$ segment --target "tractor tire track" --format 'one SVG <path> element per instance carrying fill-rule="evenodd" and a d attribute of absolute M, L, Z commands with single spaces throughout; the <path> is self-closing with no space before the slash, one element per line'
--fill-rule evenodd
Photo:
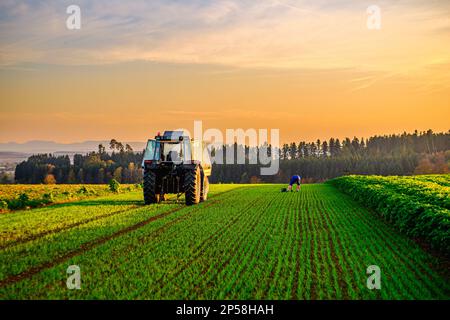
<path fill-rule="evenodd" d="M 255 260 L 254 256 L 261 252 L 261 248 L 264 248 L 270 240 L 270 227 L 269 222 L 265 227 L 263 232 L 261 232 L 262 237 L 258 238 L 254 237 L 253 242 L 256 244 L 252 246 L 247 250 L 245 250 L 241 256 L 242 257 L 242 262 L 239 267 L 235 274 L 234 280 L 230 281 L 228 287 L 233 287 L 233 286 L 249 268 L 251 263 L 253 265 Z M 253 234 L 253 232 L 257 227 L 262 217 L 269 218 L 265 214 L 267 209 L 276 201 L 276 197 L 272 197 L 267 203 L 265 207 L 261 207 L 261 211 L 260 218 L 257 223 L 252 226 L 252 228 L 248 234 Z M 230 299 L 231 292 L 226 292 L 226 299 Z M 249 261 L 249 263 L 245 263 L 245 261 Z M 224 271 L 224 265 L 222 269 Z M 237 255 L 233 256 L 236 257 Z"/>
<path fill-rule="evenodd" d="M 200 284 L 189 283 L 189 286 L 193 292 L 199 293 L 201 287 L 205 285 L 207 287 L 206 283 L 210 283 L 209 281 L 219 273 L 223 270 L 219 267 L 219 269 L 216 269 L 217 266 L 221 264 L 219 260 L 217 263 L 208 265 L 200 271 L 201 277 L 202 275 L 202 280 Z M 239 230 L 249 230 L 246 228 L 249 224 L 253 225 L 257 223 L 252 217 L 251 215 L 246 216 L 247 213 L 252 209 L 252 205 L 248 205 L 242 212 L 240 216 L 246 218 L 246 220 L 241 219 L 240 222 L 241 222 Z M 237 232 L 238 236 L 237 243 L 241 243 L 245 237 L 245 232 Z M 234 256 L 230 256 L 226 261 L 226 263 L 230 262 Z M 256 199 L 249 203 L 252 204 L 256 202 Z M 228 228 L 227 231 L 232 230 L 231 228 Z M 207 279 L 203 279 L 208 275 Z M 232 243 L 229 240 L 228 243 Z M 187 296 L 183 298 L 188 298 Z M 236 244 L 234 241 L 233 244 Z"/>
<path fill-rule="evenodd" d="M 302 298 L 298 296 L 299 278 L 301 270 L 302 250 L 304 248 L 302 238 L 303 229 L 303 225 L 304 221 L 302 213 L 306 210 L 306 206 L 304 205 L 305 201 L 300 200 L 300 204 L 297 210 L 297 214 L 295 224 L 295 234 L 298 234 L 298 238 L 295 238 L 295 242 L 297 242 L 296 258 L 295 263 L 295 270 L 293 282 L 293 285 L 291 289 L 291 300 L 299 299 Z M 300 250 L 297 248 L 302 248 Z"/>
<path fill-rule="evenodd" d="M 183 207 L 175 208 L 144 220 L 132 225 L 113 233 L 110 235 L 98 238 L 92 241 L 84 243 L 77 249 L 66 253 L 52 260 L 30 268 L 18 274 L 8 276 L 4 279 L 0 280 L 0 288 L 23 280 L 31 277 L 43 271 L 54 267 L 74 257 L 78 256 L 103 244 L 109 241 L 139 229 L 148 224 L 154 221 L 159 220 L 186 208 L 184 205 Z M 226 193 L 239 189 L 237 188 L 220 193 L 210 198 L 215 198 Z M 208 201 L 208 205 L 203 207 L 207 207 L 218 202 L 218 200 Z M 186 215 L 190 215 L 191 211 L 188 213 L 170 222 L 175 222 Z M 195 209 L 198 209 L 196 205 Z M 159 230 L 158 228 L 155 233 Z M 164 226 L 159 229 L 162 229 L 165 225 Z"/>
<path fill-rule="evenodd" d="M 240 211 L 239 215 L 235 216 L 230 222 L 224 225 L 215 231 L 206 239 L 195 248 L 194 252 L 193 257 L 186 262 L 180 265 L 180 267 L 173 273 L 169 279 L 166 279 L 165 276 L 160 277 L 156 282 L 156 287 L 160 288 L 159 292 L 164 289 L 162 285 L 165 280 L 173 280 L 186 270 L 193 264 L 199 261 L 208 248 L 208 244 L 221 238 L 224 237 L 224 231 L 228 229 L 237 224 L 241 217 L 252 208 L 255 203 L 261 199 L 259 198 L 250 202 L 245 209 Z M 210 268 L 208 267 L 207 269 L 203 269 L 200 274 L 204 276 Z"/>
<path fill-rule="evenodd" d="M 54 229 L 48 230 L 28 236 L 29 237 L 20 238 L 17 240 L 9 242 L 0 246 L 0 250 L 8 249 L 18 245 L 22 244 L 39 239 L 46 236 L 58 233 L 65 231 L 96 221 L 106 218 L 110 217 L 140 208 L 144 207 L 139 205 L 138 205 L 134 205 L 126 209 L 115 211 L 105 214 L 100 215 L 90 218 L 73 223 L 65 226 L 58 227 Z"/>
<path fill-rule="evenodd" d="M 184 215 L 173 220 L 162 226 L 158 229 L 154 231 L 151 235 L 147 235 L 136 238 L 145 242 L 156 237 L 162 233 L 161 230 L 164 231 L 175 224 L 175 222 L 183 221 L 190 217 L 192 213 L 206 209 L 219 202 L 219 200 L 224 200 L 228 199 L 228 197 L 224 199 L 215 199 L 216 197 L 232 192 L 238 189 L 231 189 L 233 190 L 228 190 L 210 197 L 208 201 L 202 206 L 196 206 L 192 207 L 188 214 Z M 134 245 L 130 245 L 126 247 L 127 251 L 130 249 L 134 249 L 135 247 Z M 239 190 L 246 189 L 244 188 L 239 188 Z M 180 209 L 186 208 L 185 206 Z"/>
<path fill-rule="evenodd" d="M 200 286 L 208 287 L 210 285 L 214 282 L 213 280 L 221 273 L 222 273 L 233 259 L 236 258 L 236 254 L 237 250 L 235 249 L 235 254 L 231 254 L 225 261 L 220 261 L 216 264 L 208 266 L 201 271 L 201 275 L 205 275 L 212 270 L 214 272 L 206 279 L 200 284 L 197 284 L 192 288 L 193 292 L 198 292 L 200 290 Z M 259 214 L 256 219 L 250 219 L 251 217 L 249 215 L 249 219 L 251 227 L 245 230 L 250 233 L 255 229 L 259 222 L 262 218 L 263 214 Z M 234 248 L 237 248 L 241 245 L 246 237 L 245 233 L 240 233 L 240 235 L 236 241 L 232 244 L 235 244 Z M 248 206 L 243 214 L 248 213 L 252 208 L 252 206 Z M 244 225 L 247 226 L 247 224 Z"/>
<path fill-rule="evenodd" d="M 317 275 L 317 266 L 315 258 L 314 247 L 316 246 L 315 239 L 316 235 L 315 228 L 313 228 L 314 223 L 312 215 L 308 207 L 306 207 L 306 213 L 308 224 L 308 235 L 314 235 L 309 237 L 309 250 L 310 248 L 309 256 L 309 260 L 311 271 L 310 278 L 311 276 L 310 287 L 310 294 L 309 299 L 316 300 L 318 295 L 318 291 L 317 286 L 318 282 Z"/>
<path fill-rule="evenodd" d="M 338 283 L 340 290 L 340 294 L 342 294 L 342 298 L 346 300 L 350 299 L 349 292 L 352 286 L 345 278 L 346 272 L 350 267 L 347 263 L 346 258 L 338 259 L 341 254 L 343 246 L 339 241 L 339 234 L 334 224 L 334 217 L 332 217 L 329 209 L 325 207 L 323 200 L 318 200 L 317 205 L 320 215 L 319 215 L 325 228 L 330 231 L 326 233 L 330 236 L 329 241 L 325 242 L 329 244 L 329 252 L 331 256 L 331 267 L 335 266 L 334 267 L 337 272 L 337 279 L 335 279 Z"/>

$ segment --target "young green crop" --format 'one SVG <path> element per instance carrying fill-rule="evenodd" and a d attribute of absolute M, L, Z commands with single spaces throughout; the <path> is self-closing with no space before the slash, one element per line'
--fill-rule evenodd
<path fill-rule="evenodd" d="M 425 240 L 434 248 L 446 255 L 450 255 L 450 187 L 435 183 L 429 180 L 434 176 L 427 176 L 423 180 L 419 177 L 392 177 L 370 176 L 345 176 L 330 181 L 330 183 L 349 195 L 354 199 L 374 209 L 401 231 L 413 238 L 419 238 Z M 442 181 L 447 180 L 449 175 L 442 175 L 434 177 Z"/>
<path fill-rule="evenodd" d="M 190 207 L 173 202 L 143 207 L 142 196 L 139 192 L 108 197 L 102 205 L 92 206 L 93 213 L 99 217 L 111 207 L 126 203 L 138 206 L 125 208 L 123 212 L 91 221 L 16 245 L 0 250 L 0 262 L 20 266 L 3 268 L 0 283 L 0 298 L 109 299 L 423 299 L 449 299 L 450 285 L 447 277 L 436 270 L 440 262 L 377 216 L 329 185 L 304 185 L 300 193 L 279 193 L 280 185 L 211 185 L 211 198 L 206 202 Z M 382 290 L 369 290 L 366 286 L 366 268 L 372 264 L 379 265 L 382 273 Z M 65 285 L 67 267 L 73 264 L 81 266 L 81 290 L 68 290 Z M 72 211 L 83 207 L 86 202 L 73 203 Z M 18 211 L 16 215 L 27 215 L 34 211 Z M 58 210 L 58 206 L 35 210 Z M 6 215 L 4 226 L 13 215 Z M 30 217 L 29 223 L 34 224 L 35 215 Z M 16 227 L 26 230 L 26 223 Z"/>

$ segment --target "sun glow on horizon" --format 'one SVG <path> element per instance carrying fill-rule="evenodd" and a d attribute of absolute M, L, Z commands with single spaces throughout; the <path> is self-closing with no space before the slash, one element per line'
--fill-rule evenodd
<path fill-rule="evenodd" d="M 45 2 L 4 0 L 0 5 L 0 141 L 54 140 L 64 142 L 116 138 L 127 141 L 143 141 L 149 133 L 177 127 L 191 127 L 194 120 L 202 120 L 208 128 L 279 128 L 282 141 L 310 140 L 317 138 L 365 136 L 420 130 L 448 131 L 450 115 L 450 23 L 448 17 L 450 6 L 449 1 L 379 1 L 382 21 L 380 30 L 368 30 L 366 26 L 368 3 L 345 0 L 330 4 L 325 1 L 210 1 L 191 0 L 182 2 L 161 1 L 124 3 L 120 1 L 97 2 L 80 1 L 83 22 L 80 30 L 72 31 L 65 28 L 67 1 L 51 1 Z"/>

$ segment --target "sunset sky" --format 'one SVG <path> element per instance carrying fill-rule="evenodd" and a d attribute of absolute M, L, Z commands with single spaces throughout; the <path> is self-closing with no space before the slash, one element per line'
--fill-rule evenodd
<path fill-rule="evenodd" d="M 371 135 L 430 129 L 446 132 L 450 127 L 450 0 L 373 1 L 323 1 L 272 0 L 232 1 L 181 0 L 129 1 L 23 1 L 1 0 L 0 5 L 0 142 L 38 140 L 69 142 L 115 138 L 124 141 L 143 141 L 160 130 L 183 127 L 191 128 L 194 120 L 203 120 L 203 128 L 279 128 L 283 142 L 351 136 L 366 137 Z M 81 30 L 66 29 L 66 7 L 76 3 L 81 9 Z M 367 29 L 367 7 L 377 5 L 381 10 L 381 30 Z"/>

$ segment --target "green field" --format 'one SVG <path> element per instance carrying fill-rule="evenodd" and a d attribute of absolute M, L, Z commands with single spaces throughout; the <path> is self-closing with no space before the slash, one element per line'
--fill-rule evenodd
<path fill-rule="evenodd" d="M 280 193 L 280 185 L 212 185 L 209 201 L 190 207 L 172 200 L 167 203 L 143 207 L 141 192 L 136 191 L 0 215 L 0 299 L 258 299 L 450 299 L 450 281 L 442 259 L 431 255 L 379 216 L 328 184 L 304 185 L 300 193 Z M 366 286 L 366 267 L 377 264 L 381 270 L 382 290 L 369 290 Z M 66 289 L 67 269 L 68 265 L 78 265 L 81 269 L 81 290 Z"/>

